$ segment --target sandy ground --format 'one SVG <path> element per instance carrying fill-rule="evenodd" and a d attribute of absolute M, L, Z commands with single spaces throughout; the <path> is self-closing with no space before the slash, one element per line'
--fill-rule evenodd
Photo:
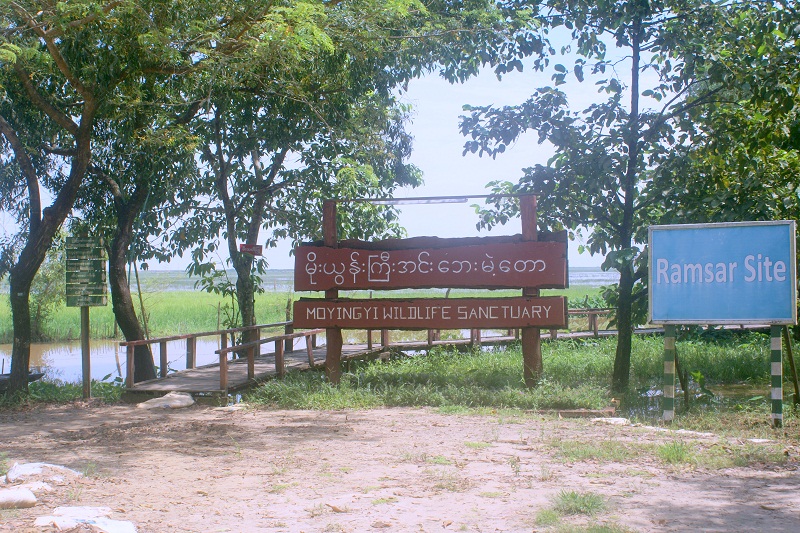
<path fill-rule="evenodd" d="M 448 415 L 425 409 L 389 409 L 362 411 L 290 411 L 194 407 L 177 410 L 148 411 L 130 406 L 81 405 L 0 413 L 0 448 L 9 467 L 15 462 L 49 462 L 86 472 L 86 477 L 59 483 L 31 509 L 0 511 L 0 531 L 50 531 L 32 526 L 36 517 L 49 514 L 58 506 L 107 506 L 113 509 L 111 518 L 132 521 L 140 532 L 379 531 L 418 532 L 465 531 L 548 531 L 537 519 L 561 491 L 591 492 L 603 496 L 608 508 L 595 516 L 563 516 L 559 525 L 609 524 L 634 531 L 800 531 L 800 485 L 797 450 L 791 446 L 783 450 L 790 456 L 785 463 L 718 470 L 664 464 L 653 453 L 640 453 L 630 460 L 566 460 L 560 447 L 567 445 L 611 443 L 622 448 L 653 450 L 660 443 L 680 440 L 694 447 L 751 445 L 707 435 L 682 435 L 640 427 L 620 427 L 548 416 Z"/>

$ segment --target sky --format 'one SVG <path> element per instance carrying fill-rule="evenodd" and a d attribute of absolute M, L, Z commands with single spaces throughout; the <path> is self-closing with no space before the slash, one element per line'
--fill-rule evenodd
<path fill-rule="evenodd" d="M 401 101 L 413 105 L 413 119 L 407 128 L 414 138 L 413 151 L 410 161 L 423 171 L 424 185 L 414 189 L 408 188 L 397 191 L 395 197 L 484 195 L 490 192 L 485 186 L 492 180 L 518 181 L 525 167 L 546 163 L 553 152 L 548 144 L 537 144 L 536 132 L 528 132 L 495 159 L 470 153 L 462 155 L 465 138 L 458 132 L 459 117 L 464 114 L 463 105 L 512 105 L 524 102 L 536 88 L 552 84 L 548 74 L 528 70 L 511 73 L 498 80 L 491 70 L 487 70 L 462 84 L 451 84 L 434 74 L 410 82 L 408 90 L 400 94 Z M 471 206 L 475 201 L 457 204 L 400 205 L 400 222 L 406 229 L 409 236 L 457 237 L 520 234 L 520 223 L 518 218 L 489 232 L 476 230 L 478 218 Z M 559 88 L 566 92 L 571 109 L 584 109 L 599 97 L 589 75 L 584 83 L 577 83 L 574 79 Z M 293 269 L 294 258 L 290 253 L 290 242 L 286 241 L 274 248 L 264 250 L 270 268 Z M 570 242 L 568 252 L 569 264 L 573 267 L 599 267 L 604 257 L 578 253 L 579 242 Z M 171 263 L 150 263 L 152 270 L 181 270 L 187 267 L 188 257 L 174 259 Z M 0 213 L 0 232 L 10 232 L 13 225 Z M 569 64 L 570 58 L 562 58 L 562 63 Z"/>
<path fill-rule="evenodd" d="M 425 184 L 421 187 L 401 189 L 394 194 L 397 198 L 488 194 L 487 183 L 494 180 L 518 181 L 524 168 L 538 163 L 545 164 L 553 152 L 550 146 L 537 144 L 536 132 L 529 132 L 495 159 L 470 153 L 462 156 L 465 139 L 458 130 L 459 116 L 464 115 L 462 105 L 511 105 L 524 102 L 536 88 L 550 84 L 549 75 L 528 71 L 512 73 L 498 81 L 493 72 L 487 71 L 465 83 L 452 85 L 435 75 L 411 81 L 407 92 L 400 94 L 401 101 L 413 105 L 413 121 L 407 128 L 414 138 L 413 151 L 409 161 L 422 170 Z M 519 218 L 489 232 L 476 230 L 477 216 L 471 206 L 477 201 L 455 204 L 400 205 L 400 222 L 411 237 L 422 236 L 457 237 L 503 235 L 521 233 Z M 596 96 L 594 85 L 590 81 L 564 88 L 574 109 L 584 109 Z M 289 256 L 289 243 L 265 252 L 270 268 L 293 268 L 293 257 Z M 578 241 L 569 245 L 568 258 L 571 267 L 599 267 L 603 257 L 577 253 Z"/>

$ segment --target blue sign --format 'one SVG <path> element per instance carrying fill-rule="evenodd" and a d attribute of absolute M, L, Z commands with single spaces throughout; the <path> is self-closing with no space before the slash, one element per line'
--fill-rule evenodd
<path fill-rule="evenodd" d="M 795 221 L 760 222 L 651 226 L 649 230 L 649 301 L 651 322 L 657 324 L 797 324 L 796 284 Z"/>

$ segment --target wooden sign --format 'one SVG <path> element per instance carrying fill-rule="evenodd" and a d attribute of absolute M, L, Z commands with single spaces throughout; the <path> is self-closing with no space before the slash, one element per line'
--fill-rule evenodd
<path fill-rule="evenodd" d="M 253 245 L 249 244 L 241 243 L 239 247 L 239 252 L 249 254 L 255 256 L 261 256 L 263 249 L 262 245 L 256 244 Z"/>
<path fill-rule="evenodd" d="M 295 291 L 318 291 L 334 289 L 395 289 L 440 287 L 445 288 L 565 288 L 567 284 L 567 247 L 565 242 L 506 242 L 490 238 L 480 239 L 480 244 L 459 245 L 442 247 L 408 248 L 403 240 L 394 240 L 394 249 L 378 249 L 363 247 L 333 247 L 302 245 L 295 249 Z"/>
<path fill-rule="evenodd" d="M 567 326 L 567 305 L 565 297 L 556 296 L 552 297 L 466 298 L 445 299 L 441 298 L 410 299 L 342 300 L 302 299 L 294 303 L 293 317 L 295 327 L 302 328 L 332 327 L 350 329 L 417 329 L 518 328 L 528 327 L 563 328 Z"/>
<path fill-rule="evenodd" d="M 107 295 L 86 295 L 74 296 L 66 295 L 66 307 L 86 307 L 107 306 Z"/>
<path fill-rule="evenodd" d="M 107 305 L 106 254 L 102 238 L 76 237 L 67 237 L 66 242 L 66 306 L 71 307 L 103 306 Z"/>

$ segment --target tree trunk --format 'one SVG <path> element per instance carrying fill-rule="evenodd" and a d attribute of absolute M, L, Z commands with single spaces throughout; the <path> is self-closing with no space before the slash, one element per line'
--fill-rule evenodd
<path fill-rule="evenodd" d="M 116 233 L 112 241 L 109 262 L 109 279 L 111 292 L 113 313 L 126 341 L 144 340 L 146 336 L 136 315 L 126 274 L 127 256 L 133 233 L 133 222 L 140 212 L 147 194 L 146 186 L 141 185 L 136 188 L 130 200 L 126 202 L 119 198 L 114 199 L 117 213 L 117 224 Z M 148 345 L 134 347 L 134 383 L 156 378 L 156 372 L 152 353 Z"/>
<path fill-rule="evenodd" d="M 30 292 L 33 280 L 44 260 L 56 233 L 66 217 L 66 212 L 61 219 L 57 211 L 52 207 L 45 210 L 45 216 L 32 230 L 16 264 L 11 268 L 9 280 L 10 288 L 10 299 L 14 336 L 12 348 L 12 368 L 8 391 L 11 395 L 21 392 L 28 393 L 28 377 L 30 361 L 31 327 L 30 304 Z"/>
<path fill-rule="evenodd" d="M 238 304 L 242 322 L 242 327 L 255 326 L 254 300 L 255 288 L 251 275 L 252 265 L 252 259 L 245 257 L 241 257 L 241 252 L 239 257 L 234 263 L 237 274 L 236 287 Z M 258 339 L 256 330 L 247 330 L 243 332 L 242 339 L 243 343 L 251 342 Z"/>
<path fill-rule="evenodd" d="M 28 376 L 30 360 L 31 327 L 29 303 L 29 296 L 33 275 L 20 275 L 15 267 L 10 274 L 10 302 L 14 336 L 13 335 L 11 374 L 8 389 L 8 393 L 12 395 L 21 392 L 28 393 Z M 36 273 L 36 268 L 32 268 L 32 272 Z"/>
<path fill-rule="evenodd" d="M 628 150 L 627 168 L 621 185 L 624 193 L 623 219 L 619 232 L 618 250 L 623 251 L 631 250 L 633 242 L 633 231 L 638 191 L 636 184 L 639 170 L 640 138 L 639 111 L 639 85 L 642 27 L 641 18 L 634 18 L 631 29 L 631 96 L 629 122 L 626 134 L 626 143 Z M 620 270 L 619 294 L 616 313 L 618 332 L 617 344 L 612 382 L 612 393 L 626 393 L 630 379 L 630 365 L 632 342 L 632 296 L 634 281 L 634 258 L 630 257 Z"/>
<path fill-rule="evenodd" d="M 620 274 L 619 297 L 616 314 L 618 333 L 612 383 L 612 392 L 619 394 L 626 392 L 629 386 L 632 339 L 633 330 L 632 325 L 632 302 L 633 274 L 631 268 L 624 268 Z"/>

